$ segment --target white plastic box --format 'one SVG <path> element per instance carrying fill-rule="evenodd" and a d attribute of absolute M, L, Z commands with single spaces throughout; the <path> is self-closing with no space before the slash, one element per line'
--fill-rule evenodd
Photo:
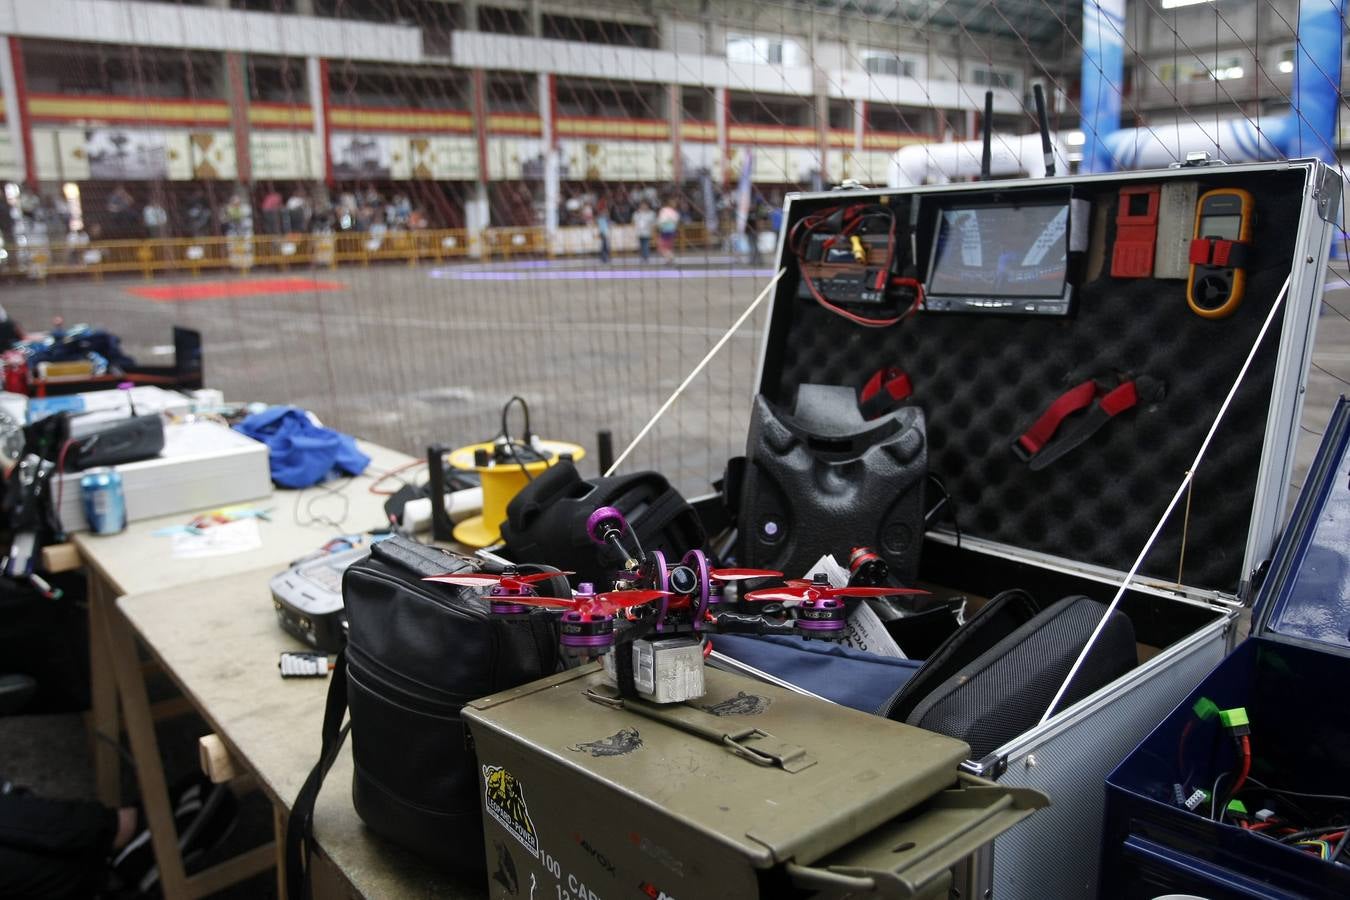
<path fill-rule="evenodd" d="M 272 492 L 267 448 L 262 444 L 213 421 L 165 425 L 165 446 L 159 458 L 115 466 L 122 477 L 128 521 L 132 522 L 189 511 L 225 506 L 269 496 Z M 59 515 L 69 533 L 88 529 L 81 502 L 80 471 L 62 475 L 63 488 L 52 487 L 61 495 Z"/>

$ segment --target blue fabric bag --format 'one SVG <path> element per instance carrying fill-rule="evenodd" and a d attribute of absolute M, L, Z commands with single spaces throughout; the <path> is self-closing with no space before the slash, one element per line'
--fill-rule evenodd
<path fill-rule="evenodd" d="M 756 636 L 734 635 L 717 635 L 712 638 L 715 650 L 834 702 L 875 715 L 922 665 L 922 661 L 891 658 L 852 649 L 834 643 L 783 635 Z"/>
<path fill-rule="evenodd" d="M 313 424 L 304 410 L 294 407 L 275 406 L 249 416 L 235 426 L 235 430 L 268 446 L 271 478 L 280 487 L 296 489 L 312 486 L 335 474 L 360 475 L 370 463 L 370 458 L 358 449 L 352 436 Z"/>

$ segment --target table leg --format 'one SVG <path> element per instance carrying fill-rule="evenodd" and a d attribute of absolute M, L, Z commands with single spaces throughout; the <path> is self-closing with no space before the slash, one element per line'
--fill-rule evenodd
<path fill-rule="evenodd" d="M 179 837 L 175 823 L 145 684 L 141 675 L 133 629 L 112 601 L 100 603 L 103 631 L 120 695 L 142 800 L 158 867 L 163 895 L 170 900 L 189 896 L 186 876 L 178 844 Z"/>
<path fill-rule="evenodd" d="M 277 882 L 277 900 L 287 900 L 287 890 L 285 865 L 286 849 L 286 831 L 288 819 L 288 811 L 281 803 L 273 803 L 274 837 L 276 849 L 276 858 L 275 862 Z"/>
<path fill-rule="evenodd" d="M 117 684 L 104 623 L 109 605 L 113 603 L 112 591 L 103 579 L 90 568 L 88 575 L 87 610 L 90 653 L 91 713 L 90 717 L 93 758 L 98 799 L 108 807 L 120 806 L 120 722 Z"/>

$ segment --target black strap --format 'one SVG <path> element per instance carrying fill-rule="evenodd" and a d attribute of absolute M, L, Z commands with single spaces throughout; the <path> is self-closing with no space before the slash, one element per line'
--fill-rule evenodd
<path fill-rule="evenodd" d="M 909 375 L 903 370 L 894 366 L 878 369 L 861 388 L 859 394 L 859 409 L 865 419 L 871 420 L 891 412 L 903 405 L 913 394 L 913 388 Z"/>
<path fill-rule="evenodd" d="M 1056 399 L 1041 417 L 1012 445 L 1014 453 L 1034 471 L 1043 470 L 1084 443 L 1115 417 L 1141 404 L 1155 403 L 1162 399 L 1165 392 L 1164 383 L 1148 376 L 1127 377 L 1120 376 L 1114 388 L 1099 380 L 1088 381 L 1078 385 Z"/>
<path fill-rule="evenodd" d="M 341 726 L 347 710 L 347 695 L 345 650 L 338 653 L 331 675 L 322 730 L 322 747 L 320 757 L 297 795 L 288 819 L 285 836 L 287 896 L 293 900 L 306 900 L 310 895 L 310 861 L 313 838 L 313 816 L 315 804 L 325 776 L 336 759 L 346 735 Z"/>

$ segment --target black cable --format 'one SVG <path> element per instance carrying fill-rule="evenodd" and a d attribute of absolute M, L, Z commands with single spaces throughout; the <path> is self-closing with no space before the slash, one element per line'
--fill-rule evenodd
<path fill-rule="evenodd" d="M 297 494 L 293 512 L 293 520 L 297 526 L 304 527 L 320 524 L 339 531 L 349 514 L 350 500 L 344 490 L 355 480 L 351 476 L 336 482 L 324 483 L 300 490 Z M 315 513 L 314 503 L 336 496 L 342 503 L 342 514 L 336 519 L 329 516 Z M 316 494 L 312 494 L 305 500 L 305 494 L 316 487 L 320 492 Z M 304 500 L 304 509 L 305 521 L 301 517 L 301 505 Z"/>
<path fill-rule="evenodd" d="M 1328 857 L 1329 861 L 1336 863 L 1348 844 L 1350 844 L 1350 827 L 1346 827 L 1344 833 L 1331 852 Z"/>
<path fill-rule="evenodd" d="M 1253 776 L 1249 775 L 1247 781 L 1271 793 L 1314 799 L 1341 801 L 1350 804 L 1350 796 L 1302 792 L 1273 788 Z"/>
<path fill-rule="evenodd" d="M 1278 842 L 1286 844 L 1291 843 L 1344 829 L 1350 830 L 1344 825 L 1333 824 L 1314 828 L 1304 829 L 1286 835 L 1282 835 L 1275 838 Z"/>
<path fill-rule="evenodd" d="M 533 476 L 517 451 L 517 445 L 534 452 L 529 442 L 533 436 L 531 431 L 529 410 L 527 402 L 520 395 L 513 395 L 503 406 L 501 414 L 501 430 L 499 434 L 499 439 L 504 442 L 505 449 L 518 466 L 528 481 L 533 481 Z M 518 441 L 512 438 L 509 428 L 508 419 L 510 408 L 517 403 L 521 406 L 524 422 L 524 441 Z"/>
<path fill-rule="evenodd" d="M 932 483 L 943 496 L 943 504 L 947 506 L 951 523 L 953 527 L 956 540 L 956 549 L 961 550 L 962 532 L 960 527 L 954 500 L 945 485 L 939 477 L 933 474 L 928 474 L 928 481 Z M 940 507 L 934 507 L 933 513 L 937 512 Z"/>

